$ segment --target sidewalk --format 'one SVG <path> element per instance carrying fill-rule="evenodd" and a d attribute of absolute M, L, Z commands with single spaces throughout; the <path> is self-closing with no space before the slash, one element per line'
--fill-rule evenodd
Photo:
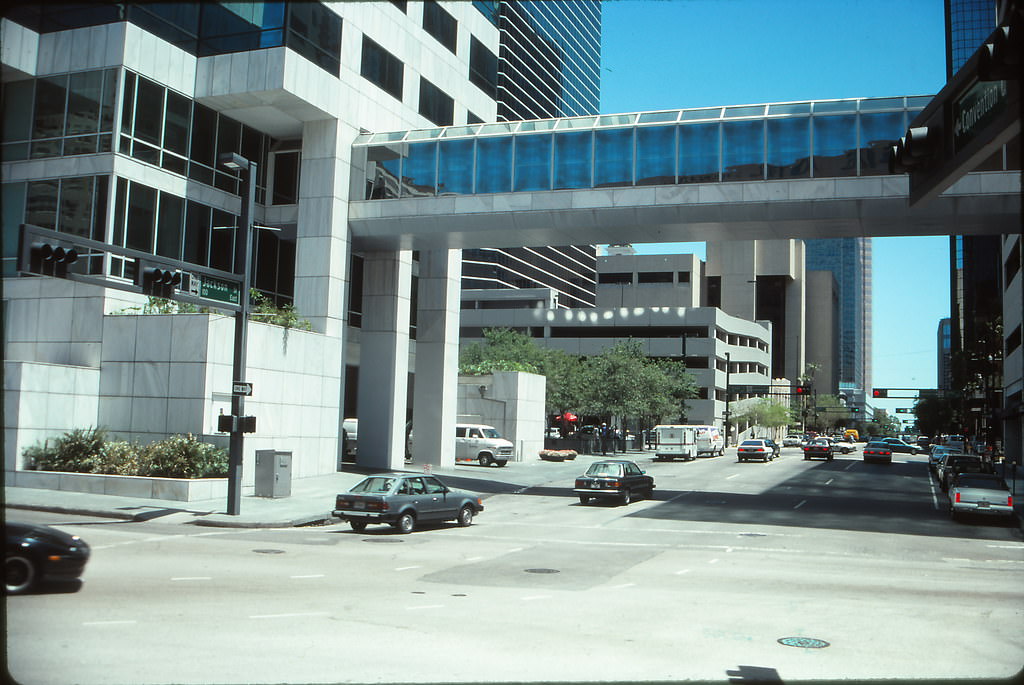
<path fill-rule="evenodd" d="M 347 464 L 344 471 L 324 475 L 292 480 L 291 496 L 279 498 L 255 497 L 252 486 L 244 487 L 238 516 L 227 515 L 227 498 L 187 502 L 8 486 L 4 487 L 4 504 L 7 508 L 104 517 L 140 521 L 166 517 L 167 521 L 205 526 L 237 528 L 260 528 L 293 527 L 330 519 L 336 495 L 347 491 L 368 473 L 380 471 Z M 519 470 L 491 468 L 476 474 L 463 469 L 434 467 L 432 473 L 439 476 L 449 486 L 478 493 L 485 498 L 490 494 L 517 492 L 545 481 L 542 471 L 533 474 Z M 408 464 L 405 471 L 423 474 L 423 466 Z M 524 483 L 511 482 L 509 478 L 528 481 Z"/>

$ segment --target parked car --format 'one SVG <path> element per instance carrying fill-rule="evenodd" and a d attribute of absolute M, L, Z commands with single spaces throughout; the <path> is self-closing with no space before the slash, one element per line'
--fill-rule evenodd
<path fill-rule="evenodd" d="M 14 595 L 27 593 L 47 582 L 57 580 L 74 580 L 81 577 L 91 553 L 89 545 L 79 537 L 51 527 L 8 520 L 3 524 L 6 532 L 5 563 L 6 594 Z"/>
<path fill-rule="evenodd" d="M 756 458 L 766 462 L 774 459 L 780 455 L 780 448 L 772 439 L 753 439 L 742 441 L 737 449 L 738 462 Z"/>
<path fill-rule="evenodd" d="M 785 436 L 782 443 L 783 447 L 799 447 L 803 445 L 804 441 L 803 436 L 796 434 L 791 434 L 786 436 Z"/>
<path fill-rule="evenodd" d="M 931 446 L 931 440 L 929 436 L 922 435 L 917 437 L 917 445 L 923 450 L 928 450 Z"/>
<path fill-rule="evenodd" d="M 898 438 L 886 438 L 882 441 L 889 445 L 892 452 L 905 453 L 915 455 L 920 451 L 918 446 L 910 444 Z"/>
<path fill-rule="evenodd" d="M 974 514 L 1002 516 L 1014 516 L 1013 499 L 1005 482 L 998 475 L 983 473 L 962 473 L 952 478 L 948 492 L 951 516 L 954 520 L 963 514 Z"/>
<path fill-rule="evenodd" d="M 369 523 L 389 524 L 402 534 L 412 532 L 417 525 L 424 522 L 454 520 L 461 526 L 470 526 L 475 515 L 484 510 L 482 499 L 476 494 L 450 488 L 433 476 L 398 473 L 382 473 L 369 476 L 355 485 L 346 493 L 337 495 L 333 515 L 349 523 L 354 531 L 362 532 Z"/>
<path fill-rule="evenodd" d="M 891 463 L 892 459 L 892 450 L 889 444 L 883 441 L 868 442 L 863 449 L 862 455 L 865 462 L 876 462 Z"/>
<path fill-rule="evenodd" d="M 931 448 L 928 463 L 929 469 L 934 476 L 938 477 L 938 470 L 945 455 L 950 454 L 957 454 L 952 448 L 941 445 L 936 445 Z"/>
<path fill-rule="evenodd" d="M 817 438 L 803 446 L 803 455 L 805 460 L 820 458 L 827 460 L 833 460 L 835 450 L 832 442 L 826 438 Z"/>
<path fill-rule="evenodd" d="M 628 460 L 600 460 L 592 463 L 584 474 L 575 478 L 574 491 L 577 495 L 581 504 L 588 504 L 591 499 L 617 499 L 622 505 L 627 505 L 636 497 L 652 497 L 655 484 L 654 479 L 639 468 L 636 463 Z"/>
<path fill-rule="evenodd" d="M 947 491 L 954 477 L 962 473 L 990 473 L 989 465 L 978 456 L 955 453 L 945 455 L 938 469 L 938 478 L 941 489 Z"/>

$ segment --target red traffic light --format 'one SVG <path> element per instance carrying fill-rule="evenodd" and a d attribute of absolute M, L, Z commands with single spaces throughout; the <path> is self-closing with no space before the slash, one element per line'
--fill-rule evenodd
<path fill-rule="evenodd" d="M 795 394 L 800 395 L 806 395 L 810 394 L 810 386 L 804 385 L 795 386 Z"/>
<path fill-rule="evenodd" d="M 872 392 L 873 398 L 888 398 L 888 389 L 880 388 L 874 388 Z"/>

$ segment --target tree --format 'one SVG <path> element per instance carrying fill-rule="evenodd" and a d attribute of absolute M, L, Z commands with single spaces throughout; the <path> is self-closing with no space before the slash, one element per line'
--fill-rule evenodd
<path fill-rule="evenodd" d="M 743 404 L 740 410 L 733 414 L 734 421 L 737 425 L 744 424 L 751 426 L 758 426 L 768 429 L 776 429 L 790 424 L 790 409 L 778 401 L 767 398 L 761 398 L 753 401 L 748 401 Z"/>
<path fill-rule="evenodd" d="M 953 432 L 953 427 L 962 424 L 958 413 L 959 399 L 953 399 L 942 397 L 922 397 L 916 403 L 914 409 L 920 431 L 924 434 L 931 436 L 937 436 L 945 432 Z"/>
<path fill-rule="evenodd" d="M 507 328 L 498 328 L 484 330 L 484 342 L 471 344 L 465 347 L 460 355 L 459 372 L 466 375 L 482 375 L 498 371 L 520 371 L 534 373 L 540 373 L 544 363 L 546 351 L 538 346 L 530 336 Z"/>

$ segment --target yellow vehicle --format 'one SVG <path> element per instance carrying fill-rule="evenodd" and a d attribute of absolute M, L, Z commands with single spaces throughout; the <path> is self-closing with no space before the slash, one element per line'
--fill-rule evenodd
<path fill-rule="evenodd" d="M 847 429 L 844 433 L 844 437 L 852 439 L 855 442 L 859 441 L 859 434 L 857 430 L 853 429 Z"/>

